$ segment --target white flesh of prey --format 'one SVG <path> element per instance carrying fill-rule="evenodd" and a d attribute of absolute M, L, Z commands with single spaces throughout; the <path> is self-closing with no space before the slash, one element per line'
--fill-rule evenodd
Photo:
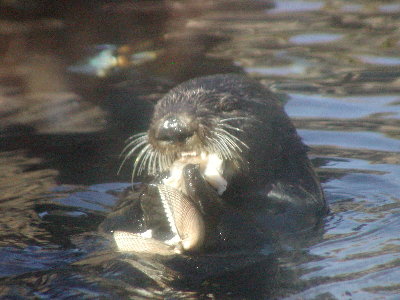
<path fill-rule="evenodd" d="M 200 165 L 200 172 L 204 177 L 207 182 L 216 189 L 219 195 L 222 195 L 226 189 L 227 185 L 226 179 L 222 176 L 223 170 L 223 160 L 219 158 L 216 154 L 207 154 L 203 151 L 199 156 L 195 156 L 191 153 L 183 154 L 181 159 L 176 160 L 172 165 L 170 171 L 170 177 L 163 180 L 163 183 L 168 186 L 170 186 L 181 191 L 186 194 L 184 184 L 183 173 L 183 169 L 186 165 L 191 163 Z"/>

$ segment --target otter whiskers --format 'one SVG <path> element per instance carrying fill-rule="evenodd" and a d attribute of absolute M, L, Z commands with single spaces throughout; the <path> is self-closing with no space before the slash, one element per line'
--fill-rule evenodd
<path fill-rule="evenodd" d="M 168 170 L 176 159 L 183 157 L 189 152 L 182 153 L 178 153 L 174 150 L 166 148 L 161 151 L 157 149 L 157 145 L 152 145 L 149 141 L 148 132 L 143 132 L 129 137 L 127 143 L 121 154 L 123 160 L 118 171 L 118 174 L 128 160 L 136 156 L 133 163 L 132 180 L 136 177 L 144 173 L 152 175 Z M 237 135 L 244 130 L 230 123 L 246 119 L 246 117 L 234 117 L 221 120 L 211 128 L 209 128 L 207 136 L 203 137 L 202 144 L 193 146 L 193 156 L 204 154 L 208 155 L 214 153 L 224 161 L 229 160 L 239 168 L 243 162 L 243 157 L 241 153 L 250 147 Z"/>
<path fill-rule="evenodd" d="M 243 132 L 243 130 L 230 124 L 228 124 L 225 122 L 246 119 L 243 117 L 235 117 L 237 118 L 221 119 L 213 131 L 213 136 L 208 139 L 210 144 L 209 148 L 211 149 L 224 161 L 229 160 L 233 162 L 235 166 L 239 167 L 244 163 L 242 154 L 240 155 L 244 150 L 244 148 L 249 149 L 249 146 L 245 143 L 237 136 L 227 130 L 234 130 L 238 132 Z"/>
<path fill-rule="evenodd" d="M 139 133 L 132 136 L 127 139 L 126 143 L 128 143 L 121 152 L 120 157 L 124 156 L 124 158 L 118 170 L 118 174 L 119 174 L 126 161 L 133 156 L 134 152 L 141 147 L 148 143 L 148 139 L 147 132 L 141 132 L 143 133 Z"/>

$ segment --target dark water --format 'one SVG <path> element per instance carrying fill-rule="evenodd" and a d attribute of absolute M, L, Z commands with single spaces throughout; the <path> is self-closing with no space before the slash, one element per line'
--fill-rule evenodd
<path fill-rule="evenodd" d="M 400 299 L 400 31 L 400 5 L 395 1 L 244 1 L 119 1 L 62 2 L 61 1 L 0 1 L 0 249 L 0 298 L 20 299 L 36 297 L 40 299 L 57 298 L 199 298 L 368 299 Z M 116 203 L 117 193 L 130 184 L 130 169 L 126 168 L 117 176 L 120 152 L 126 137 L 145 128 L 152 105 L 164 92 L 179 82 L 197 76 L 222 72 L 245 72 L 280 93 L 305 143 L 311 146 L 311 157 L 318 170 L 332 213 L 325 218 L 321 229 L 286 238 L 284 248 L 272 255 L 253 257 L 251 262 L 238 257 L 236 264 L 213 258 L 196 258 L 183 267 L 179 258 L 169 264 L 116 254 L 108 241 L 97 235 L 97 226 Z M 172 271 L 186 269 L 198 272 L 174 284 L 179 275 Z"/>

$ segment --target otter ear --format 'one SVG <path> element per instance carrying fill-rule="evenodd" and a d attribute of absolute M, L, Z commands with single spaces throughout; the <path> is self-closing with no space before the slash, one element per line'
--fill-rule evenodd
<path fill-rule="evenodd" d="M 219 100 L 217 106 L 218 110 L 228 112 L 239 109 L 241 105 L 241 104 L 240 100 L 232 95 L 227 93 L 222 93 L 224 94 L 219 94 Z"/>

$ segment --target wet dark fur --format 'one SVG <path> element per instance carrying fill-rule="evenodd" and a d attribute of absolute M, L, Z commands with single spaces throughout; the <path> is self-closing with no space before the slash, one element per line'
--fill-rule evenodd
<path fill-rule="evenodd" d="M 228 188 L 222 196 L 223 200 L 235 207 L 254 213 L 257 219 L 267 226 L 274 225 L 270 221 L 297 227 L 293 220 L 310 224 L 327 211 L 327 207 L 322 190 L 307 155 L 307 147 L 303 144 L 294 127 L 276 96 L 257 82 L 235 75 L 215 75 L 191 80 L 173 89 L 160 100 L 156 106 L 149 130 L 149 140 L 153 147 L 161 151 L 188 151 L 199 148 L 206 148 L 207 139 L 205 137 L 213 134 L 215 124 L 221 119 L 242 118 L 228 124 L 244 131 L 229 131 L 248 146 L 234 153 L 241 156 L 236 164 L 230 162 L 224 175 L 228 180 Z M 193 123 L 195 134 L 192 141 L 171 145 L 164 145 L 155 138 L 159 123 L 168 115 L 183 115 Z M 271 215 L 267 219 L 264 214 Z"/>
<path fill-rule="evenodd" d="M 219 209 L 216 226 L 218 232 L 228 232 L 222 238 L 222 244 L 231 238 L 232 244 L 243 245 L 248 243 L 233 241 L 241 236 L 243 241 L 251 239 L 257 229 L 266 232 L 296 231 L 314 226 L 328 210 L 321 187 L 307 156 L 307 148 L 302 142 L 281 104 L 274 94 L 257 82 L 238 75 L 214 75 L 194 79 L 184 83 L 171 90 L 157 103 L 146 138 L 146 143 L 151 151 L 171 158 L 168 164 L 159 169 L 146 170 L 155 175 L 154 183 L 159 182 L 161 175 L 169 171 L 170 163 L 179 156 L 180 152 L 201 151 L 213 152 L 221 150 L 213 144 L 222 119 L 230 126 L 221 128 L 234 136 L 229 143 L 236 143 L 237 147 L 230 147 L 231 157 L 225 160 L 224 176 L 228 182 L 227 190 L 220 196 L 205 197 L 201 196 L 205 189 L 200 187 L 202 183 L 185 174 L 186 184 L 194 187 L 191 198 L 199 198 L 198 203 L 212 208 L 202 212 L 209 228 L 214 216 L 212 205 L 215 198 L 222 202 L 215 206 Z M 183 121 L 183 126 L 177 134 L 184 132 L 183 138 L 176 140 L 160 138 L 165 120 L 172 117 Z M 115 218 L 108 218 L 103 225 L 104 231 L 124 228 L 123 223 L 131 219 L 133 214 L 125 209 L 125 213 L 116 211 Z M 151 214 L 154 221 L 156 205 L 152 205 L 152 197 L 144 192 L 140 198 L 142 215 Z M 251 220 L 249 228 L 234 225 L 235 220 Z M 140 226 L 149 226 L 144 219 Z M 129 152 L 127 156 L 132 157 L 137 153 Z M 139 231 L 133 228 L 129 231 Z"/>

